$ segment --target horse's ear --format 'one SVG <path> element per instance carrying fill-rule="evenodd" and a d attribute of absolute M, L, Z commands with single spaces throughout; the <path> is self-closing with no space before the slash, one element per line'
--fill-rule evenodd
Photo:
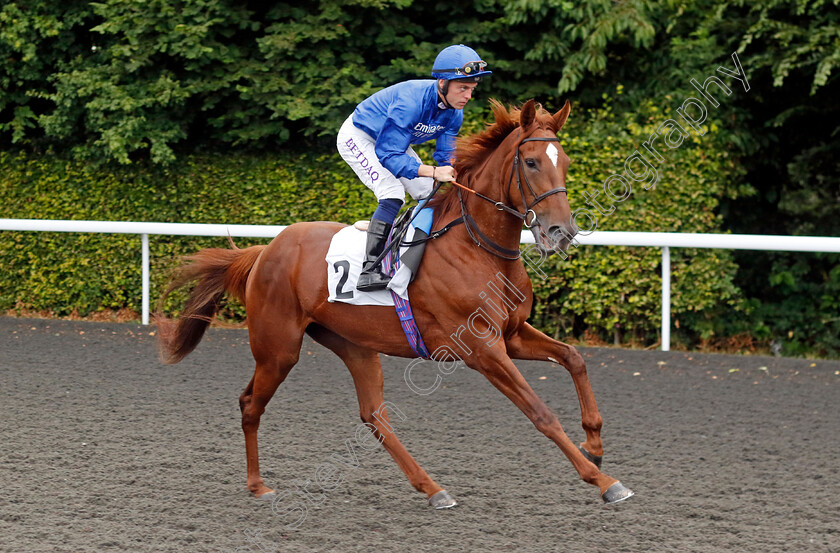
<path fill-rule="evenodd" d="M 528 128 L 534 121 L 536 117 L 536 109 L 534 100 L 530 98 L 522 107 L 520 113 L 520 127 L 524 129 Z"/>
<path fill-rule="evenodd" d="M 557 113 L 553 115 L 553 118 L 555 126 L 555 133 L 559 133 L 566 121 L 570 112 L 570 103 L 567 99 L 564 105 Z"/>

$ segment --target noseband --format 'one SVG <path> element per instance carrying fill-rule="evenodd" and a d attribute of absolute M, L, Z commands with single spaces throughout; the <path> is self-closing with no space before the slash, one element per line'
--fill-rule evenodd
<path fill-rule="evenodd" d="M 534 141 L 559 141 L 558 137 L 533 137 L 523 139 L 517 146 L 508 183 L 508 191 L 515 175 L 517 187 L 521 197 L 524 213 L 507 205 L 500 201 L 494 200 L 476 191 L 454 182 L 459 187 L 458 196 L 461 207 L 462 215 L 468 233 L 475 243 L 490 253 L 507 260 L 517 260 L 520 256 L 520 251 L 505 248 L 496 243 L 480 230 L 476 222 L 467 210 L 461 193 L 461 189 L 471 192 L 478 197 L 495 205 L 498 210 L 503 211 L 522 220 L 526 227 L 530 228 L 539 223 L 537 216 L 533 209 L 537 204 L 548 197 L 558 193 L 567 193 L 566 187 L 558 187 L 539 195 L 534 191 L 521 165 L 521 155 L 520 148 L 524 143 Z M 533 199 L 529 204 L 522 183 L 523 179 Z M 533 215 L 529 223 L 529 215 Z"/>

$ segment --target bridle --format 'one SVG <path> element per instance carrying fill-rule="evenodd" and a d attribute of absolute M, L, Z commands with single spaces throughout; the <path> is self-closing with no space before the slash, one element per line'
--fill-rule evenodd
<path fill-rule="evenodd" d="M 500 201 L 495 200 L 456 182 L 452 181 L 458 188 L 457 192 L 461 208 L 462 218 L 469 235 L 475 244 L 498 257 L 508 260 L 515 260 L 520 258 L 520 251 L 508 249 L 496 243 L 480 230 L 477 223 L 467 210 L 461 191 L 464 190 L 472 193 L 478 197 L 493 204 L 496 208 L 522 220 L 524 225 L 529 228 L 539 224 L 537 216 L 533 209 L 537 204 L 550 196 L 559 193 L 567 193 L 566 187 L 557 187 L 539 195 L 534 191 L 521 165 L 521 154 L 520 149 L 523 144 L 534 141 L 559 141 L 558 137 L 532 137 L 523 139 L 518 143 L 514 157 L 508 184 L 508 191 L 515 175 L 517 188 L 521 196 L 524 213 L 507 205 Z M 523 180 L 533 199 L 529 204 L 522 184 Z M 532 220 L 528 221 L 529 215 L 533 215 Z"/>
<path fill-rule="evenodd" d="M 467 210 L 461 191 L 469 192 L 481 199 L 493 204 L 496 208 L 522 220 L 526 227 L 530 228 L 539 223 L 538 218 L 533 209 L 539 202 L 554 194 L 567 192 L 566 187 L 558 187 L 540 195 L 536 194 L 521 166 L 521 154 L 520 149 L 522 144 L 533 141 L 559 141 L 558 137 L 533 137 L 523 139 L 517 144 L 507 188 L 509 190 L 515 176 L 518 189 L 521 197 L 524 213 L 501 202 L 493 199 L 455 181 L 449 181 L 456 186 L 462 216 L 450 222 L 442 228 L 432 232 L 429 236 L 408 242 L 402 241 L 402 235 L 394 242 L 403 247 L 409 247 L 436 239 L 445 234 L 454 227 L 463 223 L 470 237 L 476 245 L 496 256 L 506 260 L 518 260 L 521 256 L 520 251 L 506 248 L 498 244 L 480 230 L 477 223 Z M 420 203 L 424 204 L 436 194 L 443 182 L 438 182 L 431 194 Z M 523 179 L 533 199 L 529 204 L 522 183 Z M 416 208 L 412 220 L 420 210 Z M 529 215 L 533 215 L 532 220 L 528 221 Z M 385 250 L 380 257 L 384 257 Z"/>

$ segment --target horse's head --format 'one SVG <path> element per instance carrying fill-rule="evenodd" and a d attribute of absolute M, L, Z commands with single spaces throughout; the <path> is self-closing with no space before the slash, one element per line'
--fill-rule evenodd
<path fill-rule="evenodd" d="M 509 205 L 525 213 L 525 224 L 532 232 L 538 249 L 545 254 L 566 249 L 578 230 L 573 220 L 566 192 L 566 178 L 570 161 L 556 136 L 565 123 L 570 112 L 569 101 L 553 116 L 535 104 L 534 100 L 528 100 L 519 111 L 519 127 L 505 141 L 511 149 L 506 165 L 509 169 L 506 192 Z M 493 111 L 505 108 L 498 104 Z"/>

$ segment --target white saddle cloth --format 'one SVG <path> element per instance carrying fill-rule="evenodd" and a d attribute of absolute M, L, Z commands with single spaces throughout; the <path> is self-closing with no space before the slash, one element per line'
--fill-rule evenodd
<path fill-rule="evenodd" d="M 388 285 L 388 289 L 369 292 L 361 292 L 355 288 L 361 271 L 365 255 L 366 231 L 356 227 L 366 228 L 357 222 L 356 226 L 349 226 L 336 233 L 332 239 L 325 259 L 327 264 L 329 296 L 329 302 L 342 302 L 357 305 L 373 305 L 394 306 L 390 290 L 392 290 L 408 302 L 407 287 L 411 280 L 411 270 L 402 263 Z M 411 240 L 415 230 L 411 226 L 404 240 Z M 402 248 L 401 253 L 407 249 Z"/>

